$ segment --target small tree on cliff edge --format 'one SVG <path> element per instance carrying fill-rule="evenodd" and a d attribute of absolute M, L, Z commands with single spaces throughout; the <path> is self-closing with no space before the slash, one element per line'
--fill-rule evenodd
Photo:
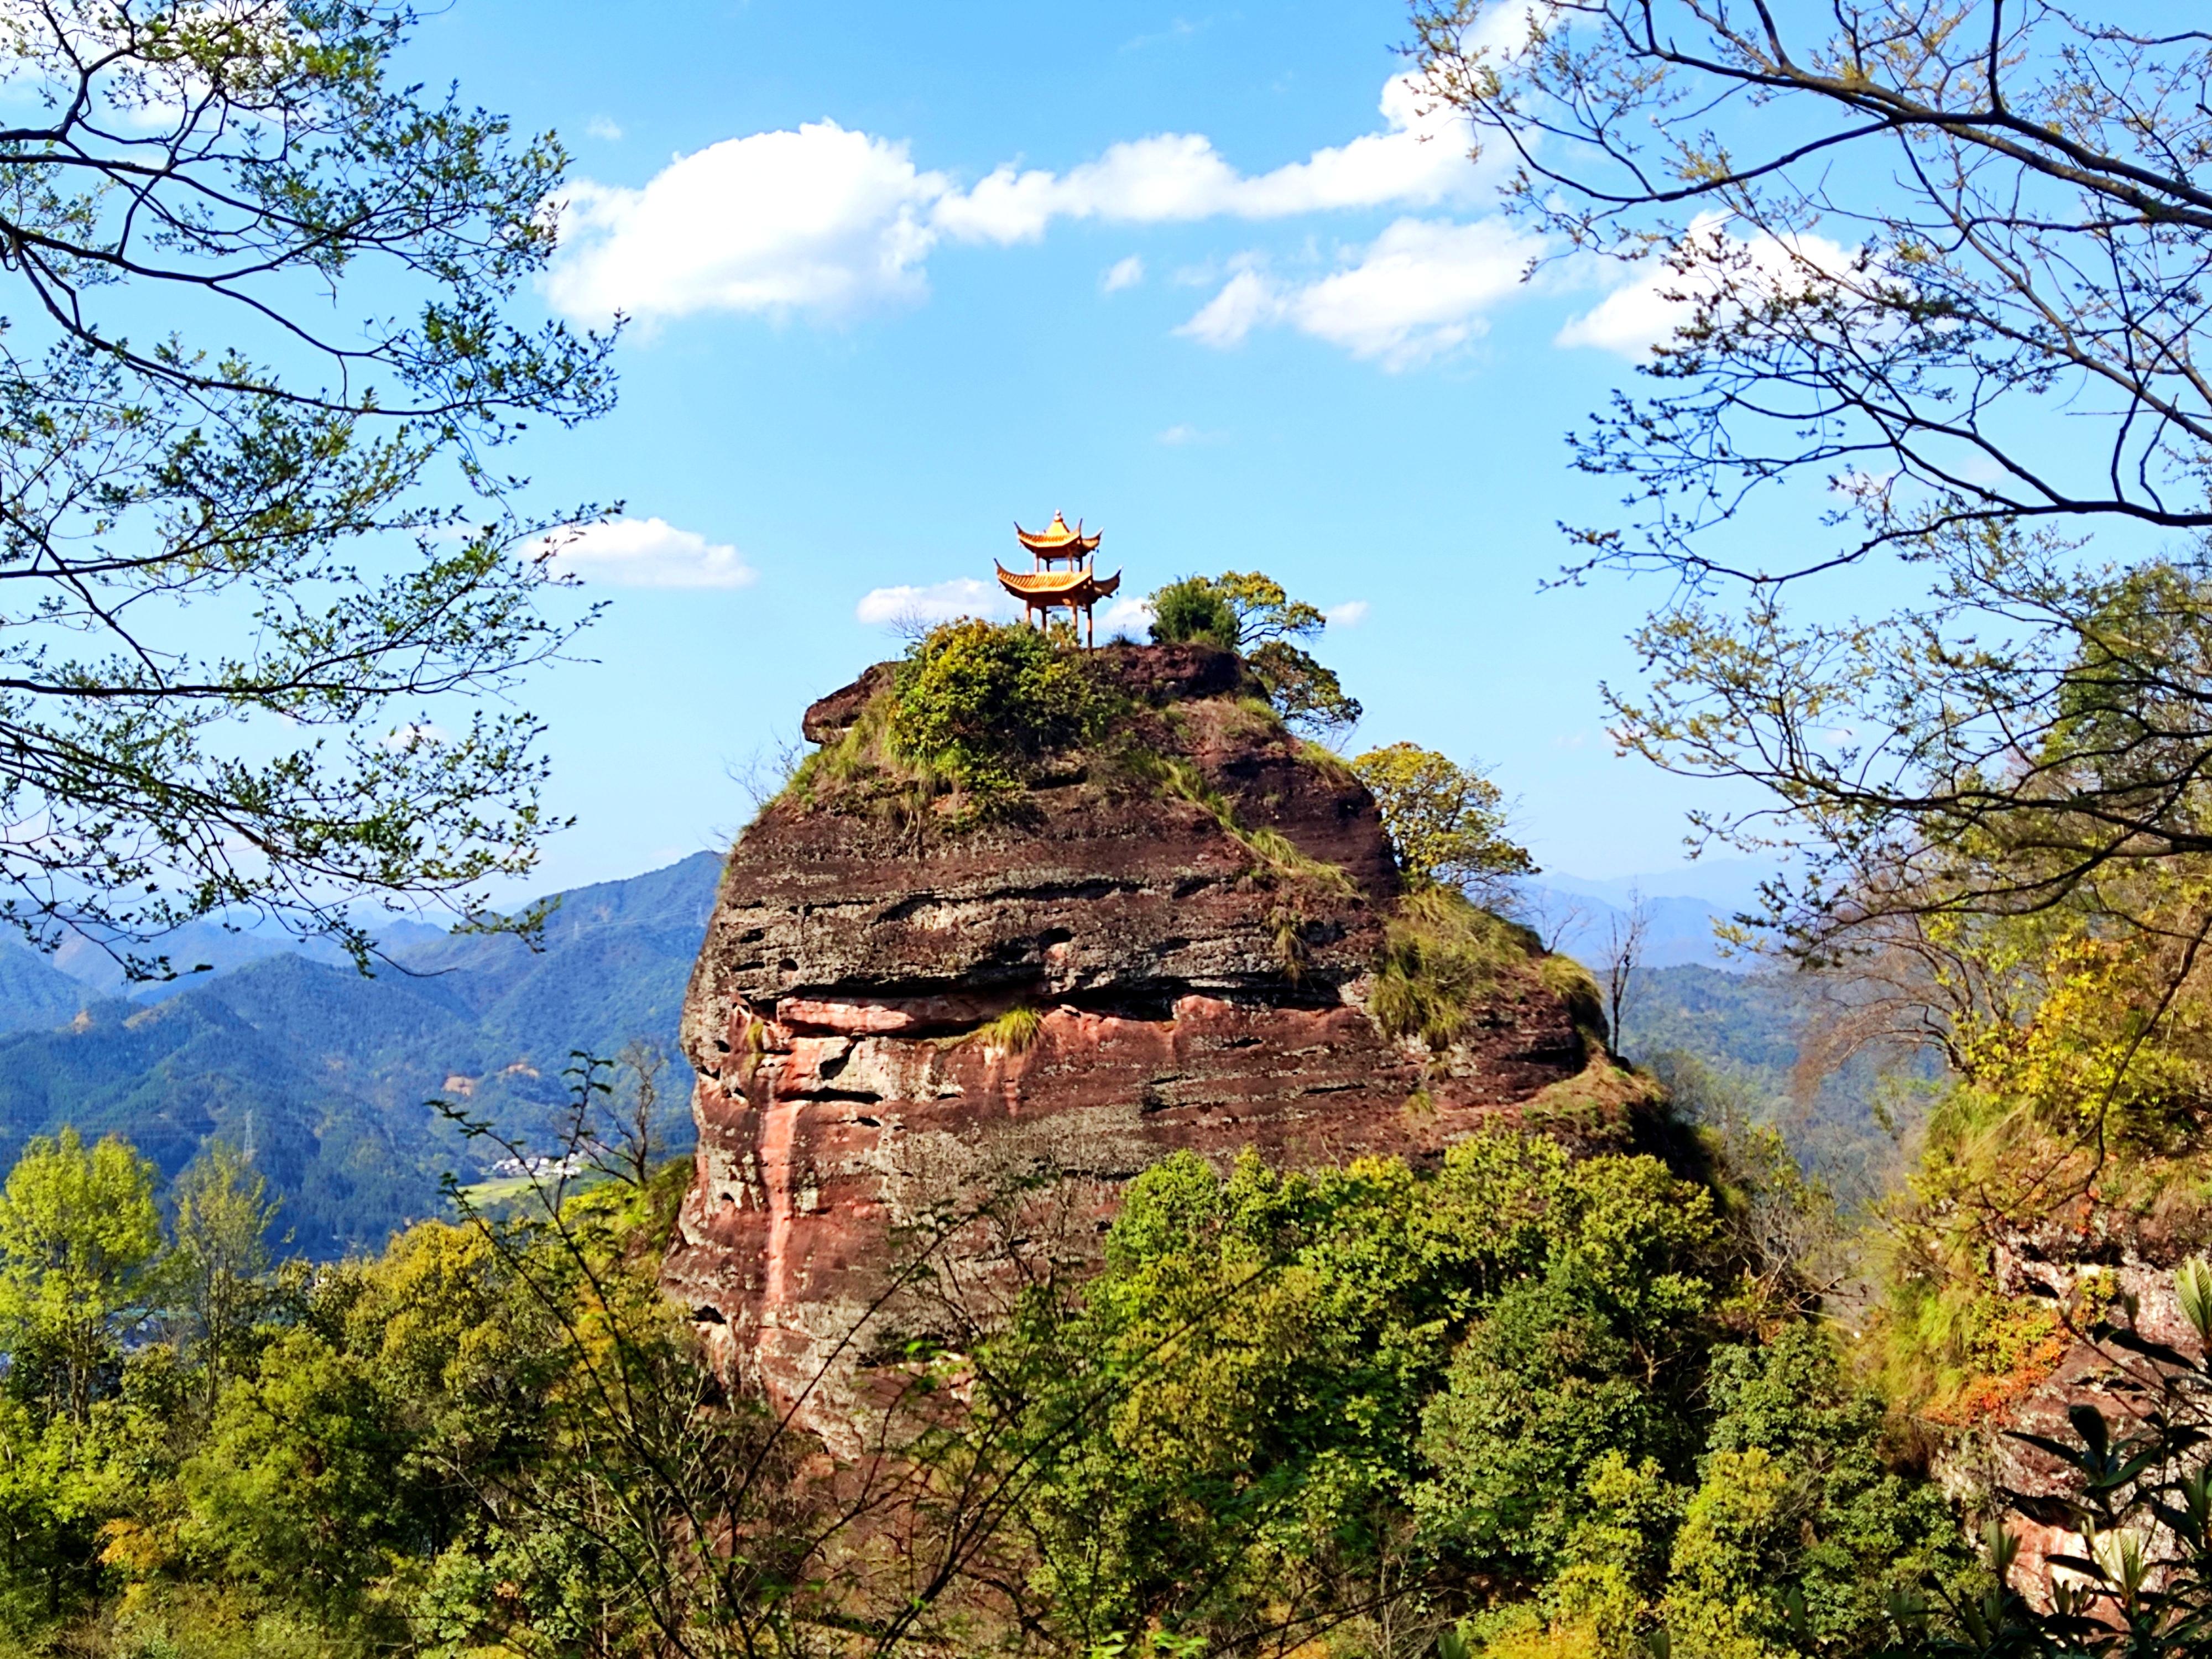
<path fill-rule="evenodd" d="M 1346 736 L 1362 716 L 1361 704 L 1345 692 L 1336 674 L 1290 641 L 1317 635 L 1327 627 L 1324 614 L 1310 604 L 1291 600 L 1281 585 L 1261 573 L 1226 572 L 1217 577 L 1189 576 L 1169 584 L 1151 595 L 1154 642 L 1202 641 L 1241 653 L 1285 722 L 1331 738 Z"/>
<path fill-rule="evenodd" d="M 1443 755 L 1401 741 L 1356 756 L 1351 766 L 1375 797 L 1401 870 L 1410 884 L 1456 885 L 1487 903 L 1504 900 L 1510 879 L 1538 872 L 1528 851 L 1506 837 L 1509 811 L 1498 788 L 1479 767 L 1462 767 Z"/>

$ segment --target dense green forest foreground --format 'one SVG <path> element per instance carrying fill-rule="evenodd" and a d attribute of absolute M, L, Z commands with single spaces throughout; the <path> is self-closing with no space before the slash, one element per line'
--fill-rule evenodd
<path fill-rule="evenodd" d="M 1098 1252 L 1066 1249 L 1057 1169 L 1029 1170 L 902 1228 L 890 1291 L 841 1340 L 864 1359 L 847 1437 L 818 1443 L 714 1367 L 656 1279 L 689 1170 L 653 1161 L 650 1104 L 605 1064 L 574 1068 L 551 1160 L 528 1163 L 500 1199 L 449 1183 L 450 1214 L 333 1265 L 272 1258 L 282 1216 L 252 1159 L 215 1142 L 169 1182 L 121 1137 L 33 1139 L 0 1189 L 0 1619 L 22 1649 L 119 1656 L 977 1654 L 1755 1659 L 1887 1654 L 2203 1653 L 2212 1642 L 2212 1468 L 2200 1455 L 2212 1369 L 2134 1330 L 2134 1304 L 2092 1273 L 2075 1295 L 2023 1298 L 1994 1272 L 2004 1231 L 2102 1206 L 2106 1237 L 2154 1199 L 2169 1241 L 2202 1230 L 2170 1197 L 2199 1183 L 2200 1023 L 2138 1017 L 2180 1006 L 2152 952 L 2110 945 L 2091 920 L 2051 914 L 1947 934 L 1954 958 L 1994 975 L 2033 963 L 2035 997 L 2002 1016 L 1952 1015 L 1948 1067 L 1904 1187 L 1869 1210 L 1887 1245 L 1872 1252 L 1768 1117 L 1779 1050 L 1727 1076 L 1682 1060 L 1673 1107 L 1651 1083 L 1617 1091 L 1624 1105 L 1478 1132 L 1422 1170 L 1383 1159 L 1304 1173 L 1175 1155 L 1134 1178 Z M 1500 834 L 1497 793 L 1443 757 L 1400 744 L 1351 762 L 1373 784 L 1419 915 L 1483 921 L 1456 890 L 1526 866 Z M 2039 1443 L 2076 1478 L 2031 1500 L 1940 1476 L 1942 1459 L 2086 1340 L 2130 1367 L 2125 1413 L 2080 1404 L 2069 1437 Z M 986 713 L 1084 662 L 1033 631 L 962 623 L 916 643 L 897 683 L 901 711 Z M 1441 922 L 1395 943 L 1387 972 L 1436 1064 L 1492 991 L 1479 951 Z M 2036 1606 L 2010 1584 L 2014 1508 L 2087 1537 L 2070 1586 Z M 1010 720 L 976 718 L 955 748 L 919 751 L 981 811 L 1018 808 L 1020 778 L 984 769 Z M 1773 993 L 1713 983 L 1680 1022 L 1763 1026 Z M 523 1155 L 511 1127 L 449 1103 L 441 1119 L 478 1160 Z M 2189 1258 L 2174 1276 L 2183 1316 L 2212 1335 L 2212 1270 Z M 1822 1316 L 1841 1263 L 1868 1286 L 1855 1335 Z M 1838 1005 L 1872 1036 L 1896 1009 L 1862 996 Z M 2143 902 L 2187 912 L 2196 890 L 2144 888 Z"/>
<path fill-rule="evenodd" d="M 1926 1479 L 1914 1445 L 1758 1241 L 1761 1212 L 1802 1201 L 1786 1174 L 1748 1181 L 1713 1162 L 1713 1138 L 1677 1129 L 1668 1157 L 1619 1148 L 1577 1157 L 1552 1139 L 1502 1132 L 1464 1141 L 1431 1176 L 1382 1160 L 1308 1175 L 1172 1158 L 1137 1179 L 1088 1281 L 1036 1279 L 994 1328 L 875 1332 L 867 1454 L 834 1463 L 704 1371 L 653 1277 L 687 1170 L 620 1170 L 506 1215 L 417 1225 L 379 1256 L 316 1269 L 267 1255 L 268 1199 L 242 1160 L 217 1148 L 158 1201 L 153 1170 L 119 1140 L 34 1145 L 0 1191 L 0 1334 L 9 1357 L 0 1415 L 0 1618 L 16 1651 L 128 1656 L 984 1653 L 1601 1656 L 2072 1651 L 2061 1628 L 2002 1594 L 1964 1514 Z M 2172 1447 L 2127 1444 L 2109 1457 L 2175 1516 L 2157 1550 L 2202 1546 L 2207 1476 L 2142 1477 Z M 918 1230 L 904 1278 L 930 1306 L 936 1243 L 1018 1216 L 1028 1194 Z M 2130 1652 L 2203 1651 L 2203 1584 L 2185 1640 Z M 2191 1305 L 2212 1325 L 2212 1279 Z"/>

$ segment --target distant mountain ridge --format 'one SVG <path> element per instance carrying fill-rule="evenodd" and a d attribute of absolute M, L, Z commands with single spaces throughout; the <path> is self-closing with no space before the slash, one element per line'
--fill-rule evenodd
<path fill-rule="evenodd" d="M 576 1050 L 609 1056 L 634 1037 L 658 1041 L 672 1062 L 664 1083 L 671 1146 L 688 1144 L 690 1074 L 674 1041 L 682 999 L 713 905 L 722 860 L 705 852 L 663 868 L 559 894 L 537 950 L 507 934 L 447 933 L 409 922 L 381 930 L 392 964 L 365 978 L 334 948 L 210 923 L 179 931 L 164 947 L 181 977 L 128 994 L 112 963 L 76 957 L 70 973 L 15 941 L 0 941 L 0 1160 L 11 1160 L 26 1139 L 73 1124 L 87 1134 L 122 1132 L 172 1176 L 216 1136 L 248 1148 L 280 1194 L 296 1247 L 321 1257 L 380 1246 L 391 1228 L 443 1210 L 440 1176 L 479 1177 L 494 1154 L 466 1140 L 425 1103 L 443 1097 L 507 1127 L 529 1128 L 567 1097 L 562 1074 Z M 1750 891 L 1742 872 L 1715 869 L 1695 895 L 1648 897 L 1644 965 L 1627 1033 L 1632 1052 L 1687 1048 L 1781 1079 L 1795 1052 L 1793 999 L 1743 981 L 1744 963 L 1719 957 L 1711 928 L 1735 908 L 1727 886 Z M 1670 879 L 1661 876 L 1611 884 L 1550 876 L 1531 891 L 1528 916 L 1568 951 L 1601 966 L 1624 899 Z M 1723 1018 L 1694 1012 L 1716 1000 L 1735 1012 Z"/>
<path fill-rule="evenodd" d="M 83 1133 L 125 1133 L 168 1175 L 183 1167 L 211 1137 L 248 1147 L 280 1194 L 296 1247 L 321 1256 L 380 1245 L 391 1228 L 440 1211 L 439 1177 L 448 1170 L 471 1179 L 489 1158 L 424 1103 L 441 1096 L 505 1127 L 530 1127 L 566 1097 L 562 1074 L 575 1050 L 610 1056 L 633 1037 L 658 1041 L 672 1061 L 664 1085 L 672 1130 L 688 1136 L 689 1079 L 674 1042 L 683 993 L 713 902 L 720 859 L 705 852 L 653 872 L 560 894 L 538 949 L 511 935 L 415 933 L 373 977 L 296 950 L 238 951 L 228 969 L 188 980 L 150 1004 L 102 994 L 19 945 L 0 945 L 0 1156 L 9 1160 L 25 1139 L 74 1123 Z M 172 950 L 173 963 L 208 959 Z"/>

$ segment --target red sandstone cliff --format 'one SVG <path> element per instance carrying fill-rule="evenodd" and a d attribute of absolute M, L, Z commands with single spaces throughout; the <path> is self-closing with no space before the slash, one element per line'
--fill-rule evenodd
<path fill-rule="evenodd" d="M 1937 1474 L 1957 1496 L 1978 1506 L 1996 1507 L 2007 1493 L 2051 1498 L 2075 1492 L 2075 1476 L 2056 1458 L 2017 1437 L 2018 1431 L 2075 1443 L 2069 1411 L 2090 1405 L 2122 1434 L 2162 1406 L 2158 1367 L 2123 1345 L 2100 1340 L 2097 1327 L 2106 1319 L 2193 1359 L 2203 1356 L 2203 1346 L 2179 1305 L 2173 1271 L 2201 1248 L 2201 1214 L 2193 1202 L 2178 1206 L 2181 1217 L 2130 1215 L 2084 1199 L 2061 1216 L 2002 1231 L 1990 1255 L 1990 1271 L 1996 1293 L 2020 1306 L 2049 1310 L 2051 1335 L 2021 1358 L 2018 1370 L 1993 1397 L 1969 1403 L 1965 1420 L 1938 1425 L 1947 1437 L 1936 1461 Z M 2067 1527 L 2014 1511 L 2006 1520 L 2021 1545 L 2010 1583 L 2039 1607 L 2051 1605 L 2052 1556 L 2087 1553 L 2087 1540 Z"/>
<path fill-rule="evenodd" d="M 1250 701 L 1237 659 L 1202 647 L 1113 647 L 1091 659 L 1126 695 L 1142 747 L 1204 780 L 1205 799 L 1077 754 L 1035 780 L 1016 820 L 959 830 L 825 786 L 771 804 L 734 847 L 685 1006 L 684 1045 L 696 1072 L 699 1152 L 665 1283 L 696 1316 L 724 1364 L 763 1380 L 774 1398 L 840 1400 L 871 1340 L 848 1340 L 870 1316 L 910 1225 L 937 1206 L 995 1182 L 1028 1176 L 1068 1195 L 1082 1231 L 1094 1237 L 1121 1182 L 1176 1148 L 1224 1158 L 1249 1146 L 1281 1161 L 1335 1162 L 1370 1152 L 1427 1158 L 1474 1125 L 1583 1072 L 1590 1057 L 1572 1009 L 1546 986 L 1531 944 L 1445 1052 L 1384 1036 L 1366 1006 L 1399 881 L 1372 799 L 1346 769 L 1293 739 Z M 890 684 L 886 665 L 808 711 L 809 739 L 836 745 Z M 1306 884 L 1254 852 L 1267 830 L 1341 878 Z M 836 1408 L 800 1413 L 837 1440 Z M 1035 1024 L 985 1024 L 1012 1010 L 1035 1011 Z"/>

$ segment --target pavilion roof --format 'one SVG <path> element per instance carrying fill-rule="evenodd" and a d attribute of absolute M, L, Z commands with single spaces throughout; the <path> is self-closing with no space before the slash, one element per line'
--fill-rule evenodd
<path fill-rule="evenodd" d="M 1103 532 L 1083 533 L 1080 520 L 1073 530 L 1066 524 L 1063 515 L 1056 511 L 1048 527 L 1041 532 L 1027 532 L 1016 523 L 1017 538 L 1028 550 L 1047 556 L 1068 556 L 1096 551 Z"/>
<path fill-rule="evenodd" d="M 1028 601 L 1048 601 L 1056 605 L 1088 605 L 1116 592 L 1121 579 L 1121 571 L 1103 578 L 1088 570 L 1017 573 L 998 565 L 996 573 L 1004 589 L 1015 597 Z"/>

